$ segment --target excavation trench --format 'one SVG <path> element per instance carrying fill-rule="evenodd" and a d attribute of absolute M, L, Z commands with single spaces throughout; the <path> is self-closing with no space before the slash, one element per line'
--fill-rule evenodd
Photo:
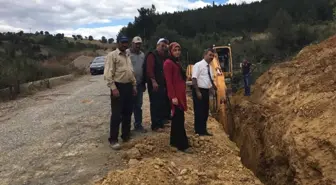
<path fill-rule="evenodd" d="M 331 185 L 336 184 L 336 81 L 336 57 L 336 35 L 319 44 L 307 46 L 293 60 L 275 65 L 262 75 L 258 79 L 252 88 L 252 96 L 247 97 L 241 92 L 236 93 L 231 99 L 232 115 L 226 118 L 230 121 L 224 124 L 224 129 L 239 148 L 242 163 L 248 168 L 254 172 L 256 176 L 266 184 L 273 185 L 306 185 Z"/>
<path fill-rule="evenodd" d="M 249 169 L 266 185 L 282 185 L 284 184 L 289 185 L 294 184 L 294 171 L 290 167 L 287 157 L 280 153 L 274 154 L 272 147 L 268 148 L 264 143 L 269 139 L 264 134 L 266 123 L 265 117 L 264 117 L 262 112 L 253 111 L 253 116 L 249 115 L 241 116 L 244 112 L 250 110 L 244 109 L 232 97 L 230 108 L 228 108 L 226 112 L 227 118 L 226 125 L 221 121 L 224 127 L 225 132 L 229 135 L 230 140 L 234 142 L 240 150 L 239 153 L 243 165 Z M 250 120 L 250 122 L 246 124 L 246 120 Z M 271 157 L 270 155 L 276 155 Z"/>

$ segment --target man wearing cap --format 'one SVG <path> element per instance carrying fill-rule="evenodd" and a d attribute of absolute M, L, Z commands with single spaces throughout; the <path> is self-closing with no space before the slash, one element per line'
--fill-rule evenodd
<path fill-rule="evenodd" d="M 148 53 L 145 58 L 145 64 L 146 79 L 147 85 L 150 101 L 151 125 L 151 129 L 154 131 L 162 132 L 165 123 L 167 123 L 170 115 L 170 108 L 169 101 L 166 90 L 166 85 L 164 76 L 163 71 L 163 64 L 168 55 L 168 48 L 167 46 L 169 42 L 167 39 L 162 38 L 158 40 L 156 49 Z"/>
<path fill-rule="evenodd" d="M 117 40 L 118 44 L 118 48 L 107 55 L 106 61 L 106 65 L 107 69 L 104 75 L 107 81 L 107 85 L 110 89 L 111 93 L 111 105 L 112 113 L 110 123 L 110 134 L 109 141 L 113 149 L 120 149 L 120 144 L 118 143 L 118 139 L 120 123 L 122 123 L 122 133 L 121 137 L 125 143 L 130 139 L 131 118 L 133 107 L 133 96 L 137 95 L 136 84 L 136 80 L 133 71 L 132 63 L 129 54 L 125 53 L 128 46 L 128 38 L 124 36 L 118 36 Z"/>
<path fill-rule="evenodd" d="M 134 106 L 133 111 L 135 123 L 134 121 L 134 131 L 139 131 L 145 133 L 146 129 L 143 128 L 142 121 L 142 111 L 143 97 L 143 93 L 146 89 L 146 87 L 144 83 L 142 83 L 143 79 L 143 71 L 142 67 L 144 62 L 145 55 L 144 54 L 140 49 L 141 49 L 142 39 L 138 36 L 137 36 L 133 38 L 131 47 L 125 51 L 130 55 L 130 56 L 134 71 L 137 84 L 137 94 L 134 99 Z"/>

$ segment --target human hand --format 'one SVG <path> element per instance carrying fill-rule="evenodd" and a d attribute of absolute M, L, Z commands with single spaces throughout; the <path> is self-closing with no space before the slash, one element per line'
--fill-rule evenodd
<path fill-rule="evenodd" d="M 173 98 L 172 101 L 172 102 L 174 105 L 178 105 L 178 99 L 177 98 Z"/>
<path fill-rule="evenodd" d="M 196 94 L 198 99 L 201 100 L 202 98 L 202 96 L 201 92 L 197 91 Z"/>
<path fill-rule="evenodd" d="M 112 89 L 112 95 L 115 97 L 119 97 L 120 95 L 118 89 L 114 89 L 113 91 Z"/>
<path fill-rule="evenodd" d="M 137 94 L 137 90 L 135 86 L 133 88 L 133 96 L 136 96 Z"/>

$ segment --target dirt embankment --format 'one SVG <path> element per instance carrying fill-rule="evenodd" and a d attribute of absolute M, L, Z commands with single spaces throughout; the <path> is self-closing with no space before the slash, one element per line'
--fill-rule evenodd
<path fill-rule="evenodd" d="M 277 185 L 303 184 L 316 185 L 327 185 L 336 184 L 336 71 L 336 36 L 335 36 L 317 45 L 312 45 L 305 48 L 291 61 L 283 63 L 273 67 L 259 78 L 253 88 L 253 95 L 248 98 L 238 94 L 234 99 L 234 110 L 235 120 L 231 136 L 240 148 L 243 163 L 255 172 L 259 177 L 263 177 L 268 184 Z"/>
<path fill-rule="evenodd" d="M 144 138 L 136 138 L 124 148 L 123 155 L 124 163 L 128 165 L 125 170 L 112 170 L 107 177 L 96 183 L 96 185 L 201 185 L 242 185 L 246 184 L 250 185 L 259 184 L 263 184 L 254 175 L 252 172 L 243 166 L 238 156 L 239 152 L 235 144 L 229 140 L 227 136 L 224 132 L 219 123 L 212 118 L 209 118 L 209 130 L 215 135 L 212 137 L 200 137 L 193 134 L 193 111 L 190 110 L 186 112 L 186 129 L 192 146 L 195 152 L 194 154 L 186 154 L 178 152 L 169 146 L 169 128 L 166 129 L 165 133 L 148 136 Z"/>

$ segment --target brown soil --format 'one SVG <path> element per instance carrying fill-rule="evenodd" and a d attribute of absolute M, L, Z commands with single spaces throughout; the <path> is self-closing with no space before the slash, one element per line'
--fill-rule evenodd
<path fill-rule="evenodd" d="M 275 185 L 294 184 L 325 185 L 336 184 L 336 71 L 336 35 L 319 44 L 306 47 L 291 61 L 279 64 L 273 67 L 259 78 L 253 88 L 253 95 L 247 98 L 240 95 L 234 96 L 234 112 L 235 118 L 230 135 L 240 148 L 243 163 L 261 177 L 269 184 Z"/>
<path fill-rule="evenodd" d="M 193 112 L 190 110 L 186 112 L 186 127 L 189 138 L 194 150 L 194 154 L 185 154 L 174 149 L 169 146 L 169 128 L 163 133 L 135 139 L 123 147 L 123 158 L 128 167 L 123 170 L 112 170 L 107 177 L 96 183 L 96 185 L 182 185 L 186 184 L 191 185 L 216 185 L 225 185 L 262 184 L 254 175 L 252 172 L 243 166 L 238 155 L 239 151 L 235 144 L 229 140 L 227 136 L 224 132 L 219 123 L 212 118 L 209 118 L 208 125 L 209 130 L 215 135 L 212 137 L 200 137 L 193 134 Z M 149 117 L 145 116 L 145 121 L 148 121 Z"/>

